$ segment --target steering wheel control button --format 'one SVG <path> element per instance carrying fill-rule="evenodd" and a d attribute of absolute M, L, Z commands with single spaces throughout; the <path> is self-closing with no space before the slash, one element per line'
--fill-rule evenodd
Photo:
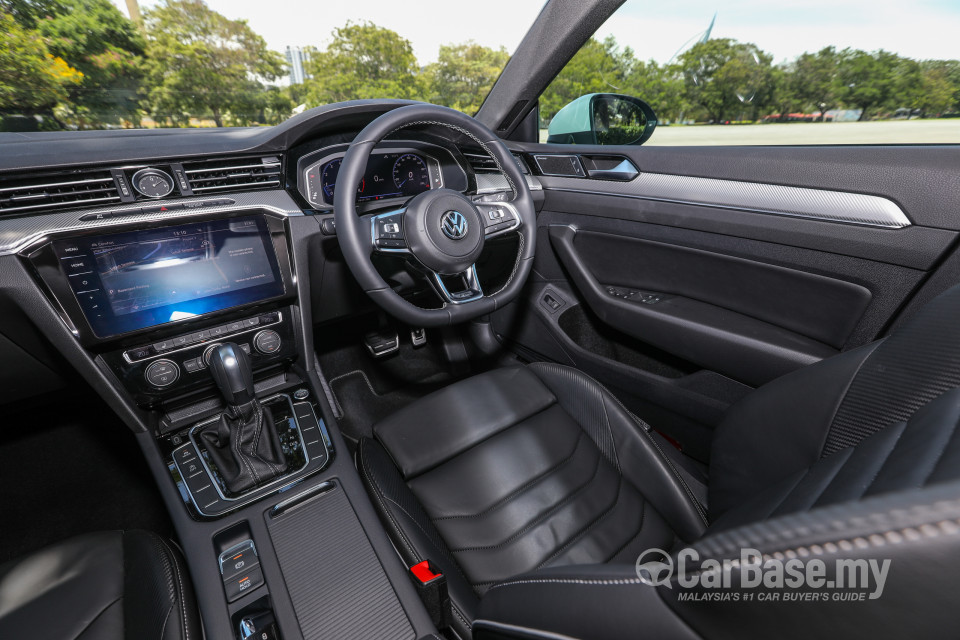
<path fill-rule="evenodd" d="M 282 342 L 278 333 L 272 330 L 264 330 L 259 332 L 255 335 L 253 343 L 255 348 L 259 353 L 267 355 L 275 353 L 281 348 Z"/>
<path fill-rule="evenodd" d="M 145 369 L 144 376 L 148 383 L 157 388 L 164 388 L 176 382 L 180 374 L 178 365 L 171 360 L 161 359 L 153 362 Z"/>
<path fill-rule="evenodd" d="M 395 213 L 384 214 L 374 218 L 374 239 L 376 247 L 380 249 L 393 250 L 402 250 L 406 248 L 406 244 L 403 232 L 403 211 L 393 212 Z"/>

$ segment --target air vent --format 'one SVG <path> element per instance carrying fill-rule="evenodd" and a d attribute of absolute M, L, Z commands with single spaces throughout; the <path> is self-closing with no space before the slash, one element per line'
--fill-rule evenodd
<path fill-rule="evenodd" d="M 40 175 L 36 175 L 29 178 L 19 177 L 8 180 L 0 179 L 0 215 L 30 214 L 53 210 L 71 209 L 98 206 L 106 206 L 121 200 L 109 169 Z"/>
<path fill-rule="evenodd" d="M 184 162 L 183 166 L 193 194 L 198 194 L 279 188 L 281 184 L 281 160 L 276 157 L 245 157 L 192 162 Z"/>
<path fill-rule="evenodd" d="M 500 173 L 495 162 L 491 156 L 485 154 L 467 153 L 463 153 L 465 157 L 475 173 L 484 173 L 488 174 L 493 173 L 499 174 Z M 513 154 L 515 160 L 523 173 L 528 175 L 529 171 L 525 164 L 518 154 Z"/>

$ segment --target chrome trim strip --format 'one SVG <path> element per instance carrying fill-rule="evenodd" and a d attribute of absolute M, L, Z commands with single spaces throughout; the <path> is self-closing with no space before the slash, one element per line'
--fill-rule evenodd
<path fill-rule="evenodd" d="M 336 484 L 332 481 L 324 481 L 290 498 L 284 500 L 276 504 L 269 512 L 270 517 L 277 517 L 290 508 L 308 500 L 313 497 L 326 493 L 336 488 Z"/>
<path fill-rule="evenodd" d="M 653 173 L 643 173 L 631 182 L 618 183 L 604 182 L 601 187 L 596 180 L 567 178 L 544 178 L 544 188 L 550 190 L 620 196 L 646 200 L 659 201 L 745 211 L 764 214 L 797 217 L 829 222 L 894 229 L 911 226 L 911 221 L 895 202 L 880 196 L 801 187 Z"/>
<path fill-rule="evenodd" d="M 165 200 L 152 200 L 114 206 L 12 218 L 0 218 L 0 256 L 15 254 L 55 233 L 93 229 L 102 229 L 105 234 L 113 228 L 138 222 L 169 221 L 173 223 L 189 218 L 209 216 L 227 212 L 241 212 L 247 210 L 265 210 L 280 216 L 300 216 L 304 213 L 285 190 L 230 193 Z M 210 200 L 216 198 L 230 198 L 234 204 L 148 213 L 138 213 L 143 206 L 155 207 Z M 121 213 L 123 217 L 81 221 L 79 217 L 101 213 Z"/>

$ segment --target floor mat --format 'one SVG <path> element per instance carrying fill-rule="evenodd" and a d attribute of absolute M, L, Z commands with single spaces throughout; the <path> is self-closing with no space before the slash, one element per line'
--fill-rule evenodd
<path fill-rule="evenodd" d="M 0 485 L 0 510 L 4 526 L 0 528 L 0 563 L 78 534 L 100 530 L 141 528 L 171 537 L 173 529 L 160 495 L 132 433 L 107 406 L 98 401 L 90 401 L 61 395 L 42 406 L 18 409 L 6 416 L 0 434 L 0 465 L 3 481 Z"/>
<path fill-rule="evenodd" d="M 452 382 L 455 378 L 431 346 L 414 348 L 408 343 L 402 342 L 399 352 L 387 358 L 376 360 L 360 345 L 343 346 L 319 355 L 321 368 L 329 383 L 340 418 L 338 422 L 342 434 L 352 442 L 372 434 L 372 425 L 417 399 Z"/>

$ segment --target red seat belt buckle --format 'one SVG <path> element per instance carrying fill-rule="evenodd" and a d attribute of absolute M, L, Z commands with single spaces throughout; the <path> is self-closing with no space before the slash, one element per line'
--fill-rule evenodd
<path fill-rule="evenodd" d="M 415 585 L 429 615 L 438 629 L 444 629 L 450 626 L 451 607 L 446 580 L 444 576 L 435 565 L 431 564 L 427 559 L 409 568 Z"/>
<path fill-rule="evenodd" d="M 411 567 L 410 570 L 418 581 L 422 584 L 426 585 L 439 578 L 442 578 L 443 574 L 439 572 L 437 572 L 435 567 L 431 566 L 429 560 L 425 560 Z"/>

